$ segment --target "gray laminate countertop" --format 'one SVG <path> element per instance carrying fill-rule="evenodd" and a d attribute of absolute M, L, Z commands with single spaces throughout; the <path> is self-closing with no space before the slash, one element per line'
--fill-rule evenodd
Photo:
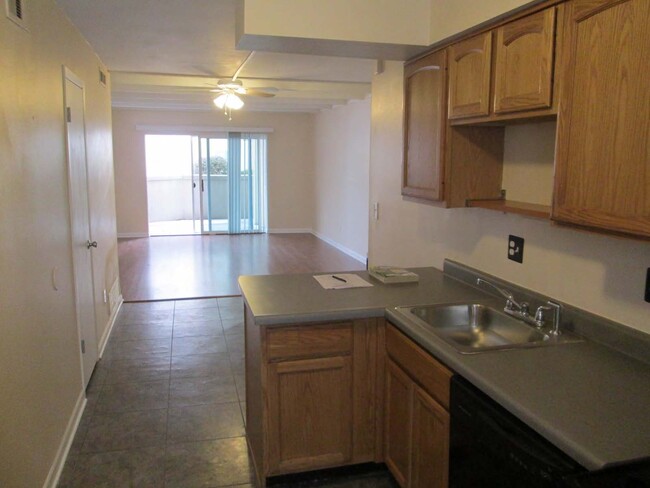
<path fill-rule="evenodd" d="M 385 316 L 400 329 L 450 368 L 463 376 L 586 468 L 593 470 L 633 461 L 650 458 L 650 365 L 588 340 L 584 342 L 547 347 L 486 352 L 478 354 L 461 354 L 432 333 L 402 321 L 390 309 L 397 306 L 462 302 L 495 297 L 432 268 L 417 268 L 421 282 L 414 284 L 384 285 L 370 278 L 366 272 L 355 273 L 374 284 L 371 288 L 324 290 L 310 274 L 253 276 L 242 276 L 239 280 L 240 287 L 257 325 L 276 325 Z"/>
<path fill-rule="evenodd" d="M 483 291 L 470 287 L 434 268 L 413 268 L 420 278 L 419 283 L 409 283 L 385 285 L 372 278 L 364 271 L 353 272 L 374 285 L 368 288 L 334 289 L 324 290 L 311 274 L 240 276 L 239 285 L 258 325 L 270 325 L 368 317 L 383 317 L 386 308 L 396 306 L 459 302 L 469 299 L 488 297 Z"/>

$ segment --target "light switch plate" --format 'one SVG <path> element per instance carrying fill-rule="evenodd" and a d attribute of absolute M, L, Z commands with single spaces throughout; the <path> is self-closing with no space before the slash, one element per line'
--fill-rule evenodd
<path fill-rule="evenodd" d="M 521 263 L 523 262 L 524 240 L 523 238 L 516 236 L 510 235 L 508 241 L 508 259 Z"/>

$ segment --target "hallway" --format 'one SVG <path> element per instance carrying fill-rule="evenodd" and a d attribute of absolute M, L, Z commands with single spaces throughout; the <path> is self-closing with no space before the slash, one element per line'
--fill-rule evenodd
<path fill-rule="evenodd" d="M 244 434 L 243 344 L 242 303 L 240 298 L 215 299 L 124 304 L 102 360 L 98 363 L 87 392 L 88 402 L 60 482 L 59 487 L 135 486 L 178 487 L 201 486 L 250 486 L 251 473 Z"/>
<path fill-rule="evenodd" d="M 245 416 L 243 308 L 241 297 L 123 304 L 103 358 L 97 365 L 87 392 L 88 402 L 59 483 L 60 488 L 117 487 L 251 487 L 255 485 L 245 438 L 244 420 Z M 351 475 L 320 475 L 302 480 L 282 480 L 274 486 L 289 486 L 344 488 L 390 488 L 396 486 L 385 469 L 380 466 L 372 466 L 369 470 Z"/>

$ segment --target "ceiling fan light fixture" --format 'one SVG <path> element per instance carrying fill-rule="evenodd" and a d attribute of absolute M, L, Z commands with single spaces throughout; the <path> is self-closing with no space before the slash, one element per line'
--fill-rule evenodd
<path fill-rule="evenodd" d="M 239 110 L 244 106 L 244 102 L 234 93 L 223 93 L 216 97 L 213 101 L 216 106 L 220 109 L 224 109 Z"/>

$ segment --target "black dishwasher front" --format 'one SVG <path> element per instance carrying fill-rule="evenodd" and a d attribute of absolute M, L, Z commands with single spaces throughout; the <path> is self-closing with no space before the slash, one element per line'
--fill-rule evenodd
<path fill-rule="evenodd" d="M 562 479 L 569 475 L 585 472 L 585 469 L 463 378 L 457 375 L 451 379 L 451 407 L 450 469 L 449 488 L 542 488 L 564 486 Z"/>

